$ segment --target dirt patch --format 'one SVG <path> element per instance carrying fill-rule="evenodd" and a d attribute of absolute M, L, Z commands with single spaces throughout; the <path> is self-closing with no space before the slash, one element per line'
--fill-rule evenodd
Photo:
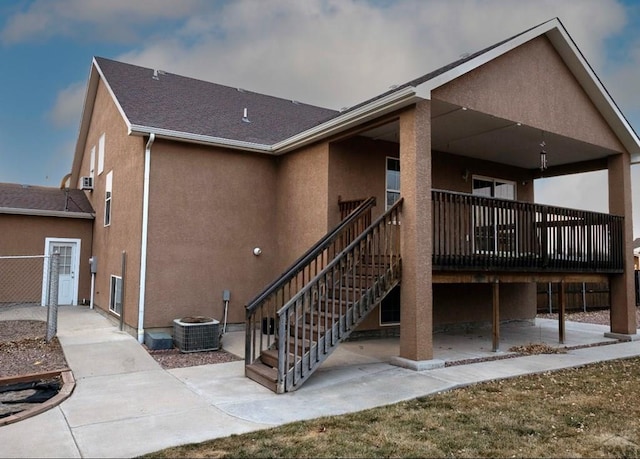
<path fill-rule="evenodd" d="M 68 368 L 64 353 L 56 336 L 48 344 L 44 339 L 46 332 L 46 322 L 31 320 L 11 320 L 9 321 L 0 321 L 0 377 L 16 376 L 49 371 L 62 370 Z"/>
<path fill-rule="evenodd" d="M 224 363 L 241 360 L 241 358 L 224 350 L 183 353 L 177 349 L 165 350 L 150 350 L 145 346 L 150 355 L 165 369 L 181 368 L 186 367 L 202 365 Z"/>
<path fill-rule="evenodd" d="M 545 343 L 529 343 L 531 344 L 523 345 L 513 346 L 509 348 L 509 352 L 514 352 L 523 355 L 553 354 L 564 354 L 568 352 L 566 347 L 559 348 L 553 347 Z"/>

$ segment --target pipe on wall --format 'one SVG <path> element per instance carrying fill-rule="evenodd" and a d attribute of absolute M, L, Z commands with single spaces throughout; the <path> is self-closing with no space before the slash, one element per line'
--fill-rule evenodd
<path fill-rule="evenodd" d="M 148 231 L 149 195 L 150 168 L 151 152 L 151 148 L 155 138 L 155 133 L 150 133 L 145 149 L 144 177 L 143 190 L 143 206 L 141 244 L 140 276 L 139 289 L 138 322 L 137 337 L 140 344 L 144 343 L 144 321 L 145 303 L 146 281 L 146 271 L 147 253 Z"/>

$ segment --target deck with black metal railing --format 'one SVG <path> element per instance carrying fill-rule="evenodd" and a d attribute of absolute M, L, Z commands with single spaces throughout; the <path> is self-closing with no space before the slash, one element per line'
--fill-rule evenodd
<path fill-rule="evenodd" d="M 621 273 L 624 265 L 623 236 L 624 217 L 588 211 L 439 190 L 432 190 L 433 231 L 433 269 L 447 271 L 492 271 L 596 273 Z"/>

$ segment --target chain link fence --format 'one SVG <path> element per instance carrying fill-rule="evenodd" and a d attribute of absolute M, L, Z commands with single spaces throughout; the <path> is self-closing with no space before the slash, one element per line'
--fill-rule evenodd
<path fill-rule="evenodd" d="M 0 256 L 0 312 L 9 308 L 41 306 L 47 306 L 47 329 L 46 340 L 50 341 L 55 335 L 57 331 L 58 283 L 59 254 L 55 253 L 49 256 L 42 255 L 32 256 Z"/>

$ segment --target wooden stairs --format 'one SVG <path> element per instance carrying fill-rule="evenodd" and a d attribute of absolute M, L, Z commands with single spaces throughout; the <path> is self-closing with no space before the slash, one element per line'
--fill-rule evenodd
<path fill-rule="evenodd" d="M 328 242 L 317 244 L 319 253 L 304 269 L 298 267 L 284 276 L 289 280 L 267 294 L 263 294 L 247 308 L 246 376 L 277 393 L 289 392 L 298 389 L 309 377 L 357 327 L 383 298 L 399 283 L 401 274 L 401 260 L 399 252 L 399 221 L 401 206 L 401 200 L 394 207 L 367 227 L 354 233 L 354 225 L 345 224 L 343 230 L 356 235 L 346 241 L 339 236 L 344 232 L 329 233 Z M 357 213 L 360 208 L 349 215 L 351 224 L 358 221 Z M 292 282 L 301 286 L 289 295 Z M 270 322 L 274 327 L 265 327 Z M 330 244 L 337 241 L 337 247 Z"/>

